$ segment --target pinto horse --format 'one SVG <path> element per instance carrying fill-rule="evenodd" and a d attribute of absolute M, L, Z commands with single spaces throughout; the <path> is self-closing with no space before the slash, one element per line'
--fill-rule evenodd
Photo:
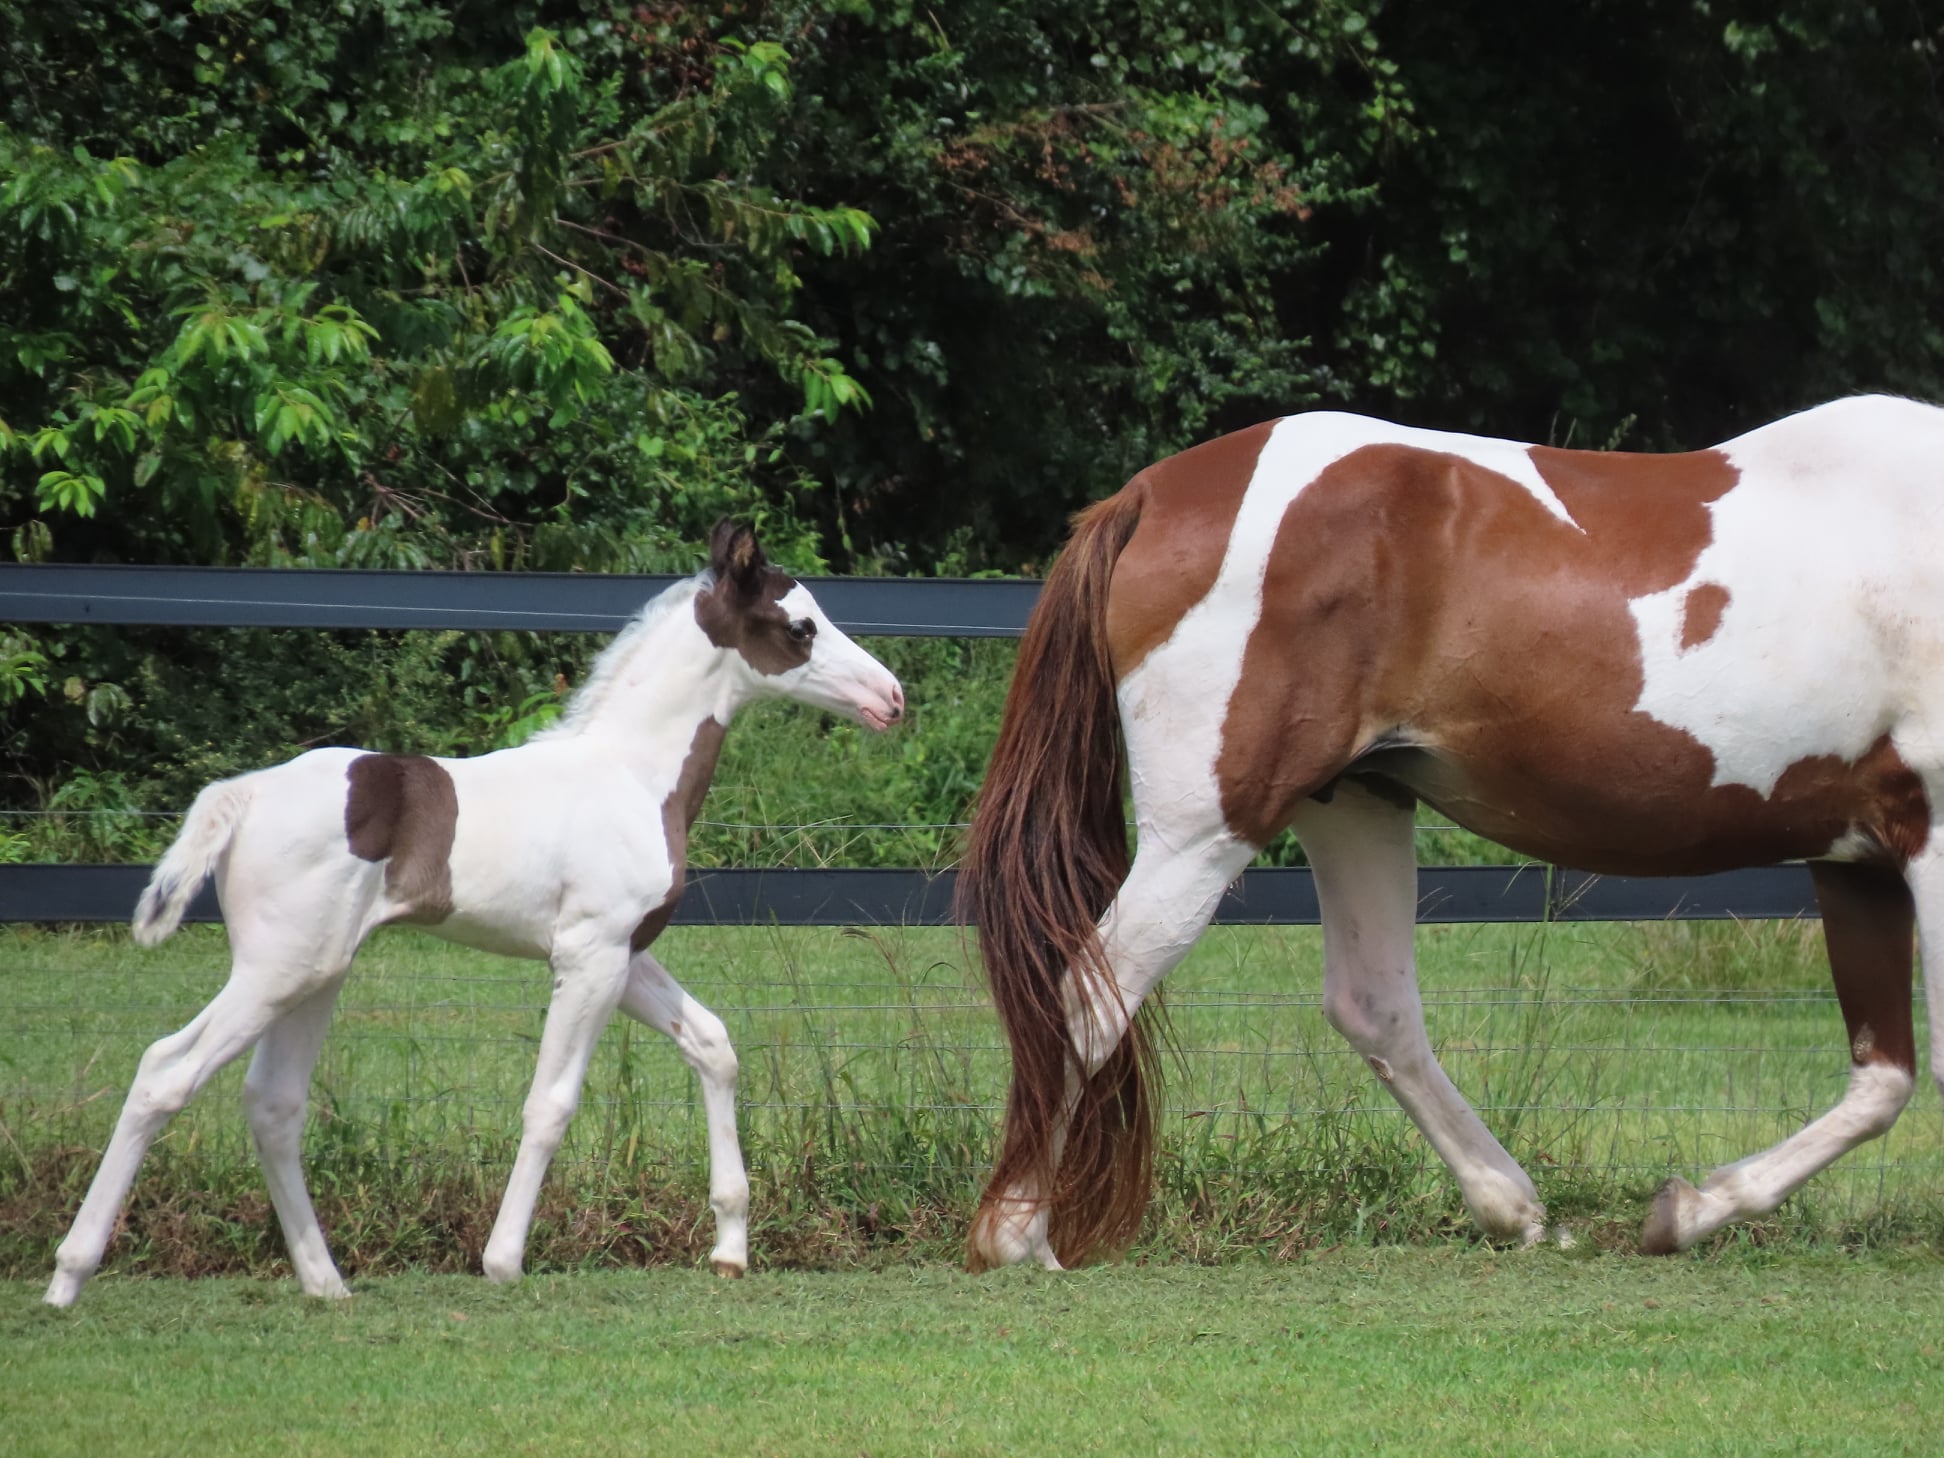
<path fill-rule="evenodd" d="M 300 1148 L 310 1077 L 339 990 L 359 945 L 376 926 L 401 921 L 475 948 L 550 962 L 554 983 L 515 1165 L 483 1256 L 484 1273 L 497 1282 L 517 1281 L 539 1186 L 576 1108 L 594 1044 L 615 1008 L 670 1036 L 700 1079 L 708 1133 L 716 1271 L 741 1276 L 747 1265 L 747 1182 L 735 1125 L 736 1058 L 721 1021 L 680 987 L 648 949 L 670 919 L 683 886 L 687 841 L 732 715 L 749 700 L 784 696 L 885 729 L 904 712 L 898 679 L 827 620 L 807 589 L 766 562 L 749 528 L 724 523 L 713 536 L 711 568 L 657 596 L 602 654 L 558 723 L 519 747 L 465 760 L 323 749 L 203 789 L 137 905 L 134 938 L 150 946 L 172 933 L 204 879 L 214 873 L 234 956 L 229 982 L 190 1024 L 148 1048 L 93 1183 L 58 1255 L 46 1302 L 69 1306 L 98 1264 L 150 1141 L 216 1071 L 255 1045 L 243 1092 L 246 1110 L 299 1283 L 313 1297 L 348 1295 L 324 1241 L 301 1172 Z"/>
<path fill-rule="evenodd" d="M 1695 874 L 1798 857 L 1810 863 L 1853 1065 L 1839 1104 L 1777 1147 L 1716 1171 L 1699 1189 L 1673 1178 L 1655 1196 L 1640 1246 L 1656 1254 L 1682 1249 L 1729 1222 L 1768 1211 L 1846 1150 L 1889 1129 L 1914 1087 L 1913 923 L 1925 941 L 1934 1070 L 1944 1067 L 1944 836 L 1935 833 L 1944 762 L 1944 409 L 1873 396 L 1808 410 L 1709 450 L 1667 455 L 1582 452 L 1421 430 L 1333 412 L 1292 416 L 1223 437 L 1157 464 L 1081 515 L 1031 619 L 969 840 L 964 893 L 1014 1060 L 1003 1145 L 969 1238 L 974 1268 L 1033 1259 L 1051 1267 L 1133 1239 L 1150 1187 L 1152 1043 L 1138 1011 L 1207 925 L 1226 887 L 1274 835 L 1293 827 L 1313 865 L 1325 946 L 1324 1011 L 1445 1160 L 1484 1233 L 1526 1243 L 1546 1233 L 1534 1186 L 1445 1076 L 1428 1041 L 1414 971 L 1414 802 L 1527 855 L 1603 874 Z M 1126 775 L 1139 839 L 1129 865 L 1122 795 Z"/>

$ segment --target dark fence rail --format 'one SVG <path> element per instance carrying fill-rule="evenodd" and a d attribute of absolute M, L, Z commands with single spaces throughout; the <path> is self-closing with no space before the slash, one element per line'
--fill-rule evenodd
<path fill-rule="evenodd" d="M 1706 920 L 1815 916 L 1811 878 L 1802 866 L 1768 867 L 1695 878 L 1598 877 L 1539 866 L 1517 867 L 1425 867 L 1419 871 L 1419 920 L 1430 923 Z M 956 874 L 894 869 L 725 869 L 694 873 L 674 919 L 676 924 L 783 925 L 949 925 Z M 141 865 L 22 865 L 0 867 L 0 922 L 114 922 L 127 920 L 151 869 Z M 1246 872 L 1220 903 L 1216 920 L 1229 924 L 1300 925 L 1319 922 L 1313 879 L 1307 869 L 1259 869 Z M 213 888 L 205 885 L 185 919 L 207 923 L 221 920 Z"/>
<path fill-rule="evenodd" d="M 329 570 L 0 564 L 0 622 L 336 629 L 477 629 L 613 632 L 679 577 L 607 574 Z M 981 637 L 1018 635 L 1040 588 L 1030 580 L 804 578 L 831 620 L 849 633 L 862 635 Z"/>
<path fill-rule="evenodd" d="M 198 568 L 0 564 L 0 622 L 362 629 L 521 629 L 547 631 L 614 631 L 675 576 Z M 1800 866 L 1760 868 L 1694 878 L 1598 877 L 1540 866 L 1423 868 L 1419 881 L 1420 919 L 1429 922 L 1611 921 L 1798 917 L 1817 914 L 1808 873 Z M 675 919 L 679 923 L 835 925 L 948 924 L 954 875 L 902 870 L 713 870 L 695 875 Z M 1037 596 L 1039 583 L 1015 580 L 806 578 L 832 620 L 854 634 L 908 636 L 1017 636 Z M 0 922 L 113 922 L 127 920 L 151 869 L 145 866 L 0 865 Z M 1320 918 L 1309 871 L 1264 869 L 1248 871 L 1224 898 L 1216 919 L 1237 924 L 1313 924 Z M 220 920 L 213 892 L 205 886 L 188 919 Z"/>

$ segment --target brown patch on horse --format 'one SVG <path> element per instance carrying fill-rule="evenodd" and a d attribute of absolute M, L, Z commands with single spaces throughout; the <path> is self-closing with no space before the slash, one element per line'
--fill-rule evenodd
<path fill-rule="evenodd" d="M 630 937 L 630 954 L 644 950 L 667 928 L 685 887 L 686 844 L 715 772 L 727 727 L 710 716 L 697 727 L 674 788 L 664 801 L 662 809 L 663 828 L 674 879 L 664 901 L 645 916 Z"/>
<path fill-rule="evenodd" d="M 1348 769 L 1382 774 L 1476 832 L 1538 858 L 1597 872 L 1683 875 L 1822 853 L 1853 832 L 1870 837 L 1890 859 L 1906 860 L 1928 837 L 1929 809 L 1921 784 L 1886 737 L 1853 763 L 1822 755 L 1792 765 L 1767 797 L 1746 786 L 1714 784 L 1714 756 L 1693 736 L 1636 711 L 1644 678 L 1631 601 L 1681 584 L 1712 537 L 1709 504 L 1734 487 L 1738 474 L 1718 451 L 1666 456 L 1530 451 L 1573 521 L 1562 521 L 1520 483 L 1459 456 L 1396 445 L 1372 445 L 1337 460 L 1291 502 L 1269 558 L 1261 615 L 1250 634 L 1217 765 L 1224 813 L 1233 830 L 1261 844 L 1285 826 L 1299 803 Z"/>
<path fill-rule="evenodd" d="M 458 811 L 456 793 L 449 773 L 433 760 L 419 755 L 365 754 L 352 761 L 347 770 L 348 788 L 344 827 L 351 852 L 362 860 L 385 863 L 385 890 L 389 899 L 410 908 L 395 919 L 422 924 L 437 924 L 452 913 L 451 853 Z"/>
<path fill-rule="evenodd" d="M 1825 942 L 1855 1064 L 1886 1063 L 1914 1076 L 1916 1063 L 1912 1002 L 1915 909 L 1910 891 L 1899 871 L 1889 866 L 1813 861 L 1810 866 L 1821 912 Z"/>
<path fill-rule="evenodd" d="M 1124 489 L 1140 501 L 1140 522 L 1114 566 L 1109 593 L 1107 631 L 1116 679 L 1125 678 L 1152 650 L 1167 640 L 1182 617 L 1209 593 L 1219 573 L 1233 528 L 1262 450 L 1277 422 L 1271 421 L 1209 441 L 1160 462 L 1137 474 Z"/>
<path fill-rule="evenodd" d="M 778 602 L 796 586 L 794 578 L 767 563 L 749 528 L 724 521 L 715 529 L 711 554 L 716 581 L 695 596 L 695 619 L 715 647 L 738 651 L 756 672 L 774 677 L 804 665 L 811 656 L 815 630 L 803 637 Z"/>
<path fill-rule="evenodd" d="M 1727 588 L 1718 583 L 1702 583 L 1691 590 L 1684 599 L 1682 632 L 1680 647 L 1684 651 L 1709 641 L 1717 631 L 1730 598 Z"/>

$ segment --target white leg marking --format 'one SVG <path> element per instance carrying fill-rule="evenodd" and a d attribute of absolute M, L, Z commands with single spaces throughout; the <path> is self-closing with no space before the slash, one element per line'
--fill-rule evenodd
<path fill-rule="evenodd" d="M 1888 1131 L 1909 1099 L 1914 1082 L 1909 1074 L 1893 1065 L 1875 1062 L 1853 1065 L 1848 1090 L 1836 1107 L 1772 1149 L 1716 1170 L 1698 1190 L 1682 1179 L 1670 1179 L 1656 1196 L 1641 1238 L 1642 1251 L 1652 1255 L 1684 1250 L 1728 1223 L 1770 1212 L 1842 1154 Z"/>
<path fill-rule="evenodd" d="M 283 1230 L 289 1255 L 302 1290 L 308 1295 L 330 1299 L 346 1298 L 350 1294 L 335 1266 L 309 1196 L 301 1164 L 301 1145 L 312 1072 L 342 983 L 336 983 L 313 994 L 270 1025 L 259 1042 L 244 1083 L 243 1100 L 269 1190 Z"/>
<path fill-rule="evenodd" d="M 738 1278 L 747 1270 L 747 1220 L 749 1187 L 738 1138 L 735 1105 L 739 1064 L 722 1021 L 683 989 L 654 957 L 644 950 L 633 958 L 620 1003 L 623 1012 L 669 1036 L 700 1081 L 708 1134 L 710 1165 L 710 1203 L 716 1219 L 717 1239 L 710 1259 L 718 1274 Z"/>
<path fill-rule="evenodd" d="M 1348 784 L 1339 786 L 1329 804 L 1305 804 L 1294 825 L 1314 868 L 1325 939 L 1324 1011 L 1328 1020 L 1364 1058 L 1449 1167 L 1480 1230 L 1494 1237 L 1530 1244 L 1544 1237 L 1544 1212 L 1531 1181 L 1470 1108 L 1437 1061 L 1426 1032 L 1415 970 L 1416 873 L 1412 813 Z"/>
<path fill-rule="evenodd" d="M 109 1145 L 73 1225 L 56 1253 L 56 1270 L 43 1299 L 52 1306 L 70 1306 L 100 1262 L 126 1196 L 151 1141 L 216 1072 L 253 1044 L 277 1013 L 249 984 L 253 979 L 239 968 L 221 992 L 184 1028 L 155 1042 L 144 1054 Z"/>
<path fill-rule="evenodd" d="M 522 1141 L 482 1261 L 485 1274 L 496 1283 L 512 1283 L 522 1276 L 524 1248 L 537 1199 L 549 1165 L 576 1110 L 593 1048 L 620 998 L 628 975 L 626 944 L 573 952 L 557 952 L 554 960 L 555 990 L 549 1006 L 534 1081 L 524 1107 Z"/>

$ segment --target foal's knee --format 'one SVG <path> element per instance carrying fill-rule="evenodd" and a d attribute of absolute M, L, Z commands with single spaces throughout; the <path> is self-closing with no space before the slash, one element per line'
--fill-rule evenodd
<path fill-rule="evenodd" d="M 288 1139 L 294 1129 L 300 1128 L 307 1105 L 307 1092 L 293 1089 L 276 1080 L 246 1078 L 243 1090 L 243 1101 L 247 1120 L 259 1144 Z"/>
<path fill-rule="evenodd" d="M 723 1021 L 710 1011 L 694 1009 L 678 1035 L 680 1049 L 700 1077 L 711 1082 L 733 1086 L 739 1078 L 739 1061 Z"/>
<path fill-rule="evenodd" d="M 523 1110 L 523 1134 L 526 1140 L 539 1144 L 548 1149 L 558 1148 L 577 1108 L 578 1097 L 549 1091 L 530 1096 Z"/>
<path fill-rule="evenodd" d="M 192 1060 L 181 1053 L 177 1039 L 172 1037 L 160 1040 L 148 1048 L 142 1056 L 129 1095 L 129 1104 L 142 1116 L 153 1119 L 166 1119 L 180 1112 L 192 1098 L 197 1088 L 197 1070 Z"/>

